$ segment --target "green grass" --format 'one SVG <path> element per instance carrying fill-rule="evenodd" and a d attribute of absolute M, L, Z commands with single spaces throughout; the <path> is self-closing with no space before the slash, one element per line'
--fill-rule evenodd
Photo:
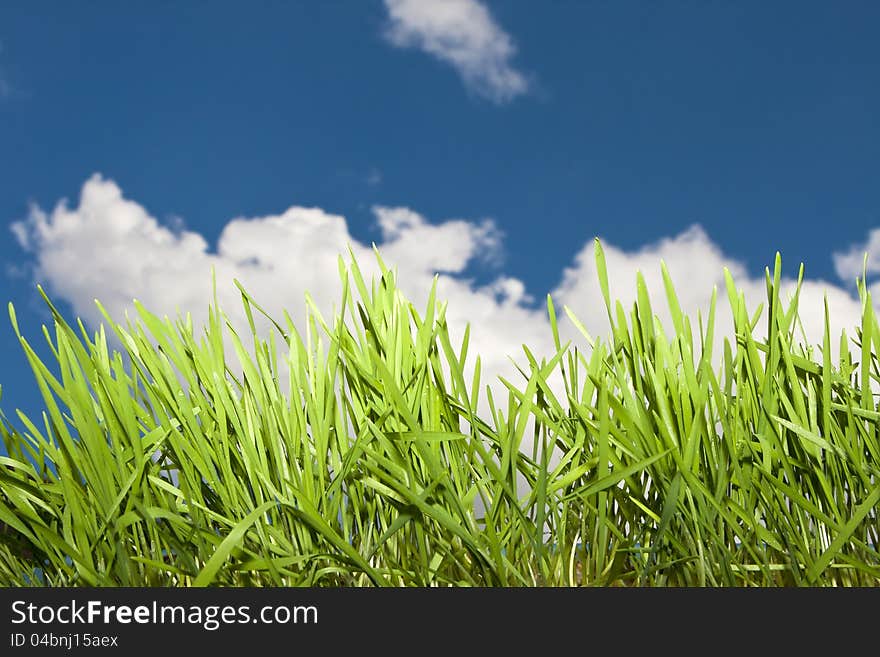
<path fill-rule="evenodd" d="M 287 315 L 266 340 L 256 338 L 260 305 L 241 289 L 251 332 L 238 336 L 214 300 L 204 332 L 195 333 L 189 319 L 161 320 L 139 305 L 137 321 L 118 324 L 110 316 L 96 334 L 68 324 L 49 301 L 55 324 L 44 332 L 54 360 L 44 364 L 19 329 L 10 303 L 10 316 L 45 402 L 42 418 L 19 416 L 21 431 L 3 415 L 0 430 L 9 456 L 0 458 L 0 585 L 99 586 L 448 586 L 761 586 L 800 585 L 867 586 L 880 584 L 880 413 L 871 386 L 879 381 L 880 328 L 866 287 L 859 285 L 865 314 L 851 341 L 826 331 L 821 345 L 800 346 L 796 300 L 779 299 L 780 261 L 767 274 L 767 300 L 761 325 L 728 275 L 726 294 L 736 333 L 723 339 L 723 353 L 713 354 L 716 301 L 696 325 L 681 313 L 668 275 L 666 290 L 675 333 L 666 337 L 639 277 L 637 301 L 629 310 L 610 300 L 602 247 L 596 242 L 597 269 L 612 326 L 608 339 L 561 344 L 553 301 L 547 303 L 556 354 L 519 354 L 521 381 L 482 381 L 478 357 L 467 353 L 468 338 L 452 344 L 441 305 L 432 293 L 425 308 L 417 309 L 402 296 L 384 263 L 378 281 L 365 282 L 355 262 L 340 265 L 343 289 L 339 315 L 326 321 L 313 307 L 298 331 Z M 832 362 L 832 342 L 842 355 Z"/>

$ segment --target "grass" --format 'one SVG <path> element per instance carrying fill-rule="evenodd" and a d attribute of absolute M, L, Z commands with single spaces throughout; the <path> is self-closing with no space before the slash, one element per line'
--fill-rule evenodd
<path fill-rule="evenodd" d="M 10 316 L 44 399 L 45 412 L 35 421 L 20 413 L 22 432 L 0 415 L 0 429 L 8 454 L 0 463 L 0 586 L 130 586 L 871 586 L 880 584 L 878 505 L 880 498 L 880 414 L 871 385 L 879 381 L 880 328 L 866 287 L 860 284 L 864 315 L 851 343 L 826 329 L 822 345 L 801 346 L 797 339 L 797 299 L 779 299 L 780 261 L 767 273 L 766 340 L 755 340 L 758 318 L 728 275 L 726 293 L 736 326 L 717 358 L 712 352 L 716 298 L 696 329 L 680 309 L 665 269 L 666 291 L 675 331 L 668 339 L 654 315 L 641 277 L 636 302 L 629 310 L 611 301 L 601 244 L 595 242 L 599 278 L 612 326 L 608 340 L 595 340 L 584 331 L 584 344 L 561 344 L 553 300 L 547 306 L 557 352 L 540 359 L 524 347 L 520 381 L 487 386 L 465 338 L 454 345 L 435 293 L 419 311 L 397 290 L 394 274 L 380 262 L 382 277 L 367 284 L 355 263 L 339 263 L 343 289 L 339 315 L 327 321 L 312 307 L 299 332 L 287 314 L 266 340 L 257 338 L 258 303 L 240 289 L 251 333 L 238 335 L 214 300 L 204 332 L 196 336 L 189 318 L 161 319 L 137 305 L 137 321 L 118 324 L 110 316 L 95 334 L 68 324 L 47 297 L 55 325 L 43 331 L 54 358 L 51 369 L 20 334 L 12 305 Z M 839 340 L 841 356 L 832 363 L 832 340 Z"/>

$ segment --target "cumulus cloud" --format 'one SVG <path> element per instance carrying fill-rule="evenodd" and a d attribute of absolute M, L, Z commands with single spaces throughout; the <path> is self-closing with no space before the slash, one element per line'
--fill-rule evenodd
<path fill-rule="evenodd" d="M 527 92 L 529 85 L 526 77 L 512 66 L 511 61 L 517 51 L 512 39 L 495 21 L 486 6 L 477 0 L 384 0 L 389 19 L 385 35 L 392 45 L 402 48 L 417 48 L 454 67 L 470 90 L 497 103 L 503 103 Z"/>
<path fill-rule="evenodd" d="M 669 335 L 673 335 L 673 326 L 661 270 L 661 262 L 666 264 L 681 310 L 690 317 L 695 343 L 699 343 L 698 314 L 706 324 L 713 289 L 717 290 L 714 353 L 716 363 L 720 356 L 724 338 L 733 338 L 733 321 L 724 276 L 725 268 L 729 271 L 737 287 L 744 295 L 750 316 L 762 302 L 765 308 L 762 320 L 766 318 L 766 284 L 764 276 L 752 277 L 743 264 L 725 255 L 700 226 L 694 225 L 676 236 L 667 238 L 633 251 L 626 251 L 603 242 L 612 302 L 619 299 L 628 316 L 637 296 L 636 278 L 639 271 L 643 275 L 654 314 L 658 317 Z M 803 338 L 798 330 L 794 340 L 810 345 L 821 345 L 824 333 L 826 296 L 829 304 L 833 355 L 837 358 L 840 332 L 845 329 L 850 337 L 855 335 L 854 327 L 860 324 L 861 302 L 839 286 L 821 280 L 804 278 L 798 299 L 798 312 L 803 328 Z M 593 244 L 589 243 L 576 255 L 574 264 L 565 270 L 560 284 L 553 294 L 554 299 L 571 307 L 587 327 L 604 337 L 609 329 L 607 313 L 599 286 Z M 783 278 L 780 282 L 780 297 L 786 305 L 795 295 L 797 280 Z M 756 339 L 766 337 L 766 324 L 760 321 L 755 330 Z M 569 326 L 566 331 L 572 336 L 574 329 Z"/>
<path fill-rule="evenodd" d="M 95 326 L 102 320 L 93 302 L 97 297 L 115 318 L 122 318 L 135 297 L 158 315 L 190 312 L 196 325 L 205 319 L 211 294 L 211 270 L 216 271 L 218 300 L 236 327 L 246 326 L 238 292 L 231 282 L 236 277 L 275 318 L 287 309 L 296 323 L 303 319 L 305 293 L 309 292 L 325 316 L 333 313 L 341 291 L 336 263 L 350 249 L 368 278 L 379 272 L 371 247 L 351 237 L 345 218 L 320 208 L 293 206 L 277 215 L 235 218 L 225 225 L 213 250 L 201 234 L 186 229 L 180 220 L 165 226 L 138 203 L 125 197 L 115 182 L 96 174 L 84 184 L 76 207 L 62 200 L 49 212 L 34 206 L 27 219 L 12 225 L 18 243 L 32 254 L 36 277 L 55 296 L 71 303 L 76 313 Z M 480 286 L 467 277 L 468 268 L 477 258 L 490 258 L 501 250 L 502 235 L 490 220 L 449 219 L 435 224 L 410 208 L 378 206 L 372 208 L 382 237 L 377 247 L 385 263 L 397 269 L 402 292 L 422 309 L 436 273 L 440 299 L 448 302 L 447 317 L 454 342 L 461 339 L 466 323 L 471 325 L 471 354 L 480 354 L 485 383 L 502 376 L 519 383 L 520 377 L 511 359 L 523 365 L 523 344 L 540 358 L 553 355 L 553 343 L 545 308 L 529 295 L 522 280 L 503 274 Z M 751 314 L 766 297 L 764 276 L 751 276 L 742 264 L 724 254 L 701 227 L 695 226 L 679 234 L 629 252 L 603 241 L 612 299 L 619 299 L 628 313 L 636 297 L 636 272 L 643 273 L 654 310 L 671 335 L 672 326 L 660 270 L 661 259 L 667 264 L 682 310 L 690 316 L 696 332 L 698 311 L 706 319 L 712 287 L 717 287 L 716 347 L 733 332 L 723 273 L 727 267 L 745 296 Z M 563 272 L 552 295 L 558 308 L 563 336 L 586 349 L 586 342 L 564 318 L 561 307 L 567 304 L 595 337 L 608 337 L 608 322 L 590 239 Z M 862 306 L 852 293 L 834 284 L 807 278 L 801 288 L 799 310 L 809 344 L 821 344 L 824 325 L 824 299 L 828 298 L 835 349 L 842 329 L 854 337 Z M 782 284 L 783 300 L 793 295 L 797 281 L 786 279 Z M 755 331 L 763 336 L 763 323 Z"/>
<path fill-rule="evenodd" d="M 322 209 L 294 206 L 277 215 L 235 218 L 225 225 L 213 250 L 199 233 L 185 229 L 180 218 L 171 226 L 163 225 L 137 202 L 126 198 L 117 184 L 96 174 L 84 184 L 75 208 L 62 199 L 50 213 L 34 205 L 25 221 L 14 223 L 11 228 L 19 244 L 33 255 L 36 278 L 56 297 L 69 301 L 75 312 L 94 327 L 103 319 L 93 301 L 97 298 L 113 317 L 121 320 L 127 310 L 131 316 L 135 297 L 156 315 L 190 313 L 196 325 L 206 319 L 211 293 L 211 270 L 216 272 L 218 301 L 238 329 L 246 326 L 239 293 L 231 281 L 237 278 L 271 315 L 280 319 L 287 309 L 295 322 L 303 320 L 306 291 L 311 295 L 325 316 L 332 314 L 341 294 L 337 258 L 351 250 L 366 277 L 379 274 L 372 246 L 359 243 L 349 232 L 345 218 Z M 481 258 L 493 258 L 501 248 L 501 236 L 491 220 L 471 221 L 456 218 L 434 224 L 408 208 L 376 206 L 373 210 L 382 238 L 377 246 L 385 263 L 397 269 L 402 291 L 422 309 L 434 277 L 438 273 L 438 295 L 449 302 L 447 316 L 454 339 L 461 339 L 466 321 L 472 321 L 471 350 L 482 354 L 486 374 L 503 374 L 514 379 L 517 372 L 507 357 L 521 354 L 522 342 L 543 351 L 550 347 L 541 312 L 527 307 L 524 283 L 506 276 L 479 288 L 462 276 L 469 264 Z"/>
<path fill-rule="evenodd" d="M 863 274 L 869 278 L 880 273 L 880 228 L 870 230 L 867 240 L 863 243 L 853 245 L 846 251 L 833 253 L 833 260 L 836 272 L 843 281 L 850 283 L 858 278 L 862 278 Z M 877 283 L 872 287 L 877 288 Z"/>

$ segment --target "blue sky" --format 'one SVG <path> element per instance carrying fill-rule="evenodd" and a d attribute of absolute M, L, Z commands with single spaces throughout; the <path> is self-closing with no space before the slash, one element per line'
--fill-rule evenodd
<path fill-rule="evenodd" d="M 162 312 L 203 312 L 210 268 L 243 278 L 272 308 L 295 307 L 306 289 L 332 304 L 336 253 L 353 240 L 367 259 L 372 241 L 397 265 L 414 298 L 437 271 L 456 321 L 474 323 L 478 344 L 499 372 L 520 343 L 550 345 L 539 301 L 550 291 L 601 334 L 602 320 L 589 257 L 595 235 L 606 244 L 618 297 L 627 298 L 639 268 L 659 293 L 659 260 L 667 260 L 687 309 L 700 309 L 728 266 L 756 303 L 761 301 L 762 271 L 780 250 L 789 278 L 804 261 L 809 282 L 804 310 L 818 325 L 822 295 L 829 293 L 839 326 L 849 327 L 859 315 L 853 282 L 867 250 L 871 274 L 880 273 L 880 88 L 878 80 L 880 6 L 875 2 L 543 2 L 512 0 L 353 0 L 334 2 L 5 2 L 0 5 L 0 277 L 3 301 L 14 302 L 23 331 L 36 343 L 47 317 L 33 286 L 40 281 L 66 311 L 94 323 L 94 297 L 120 313 L 133 296 Z M 0 409 L 39 411 L 37 390 L 7 319 L 0 322 Z"/>

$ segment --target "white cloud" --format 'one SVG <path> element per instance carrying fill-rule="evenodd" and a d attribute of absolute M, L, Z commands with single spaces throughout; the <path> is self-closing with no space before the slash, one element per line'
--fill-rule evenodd
<path fill-rule="evenodd" d="M 11 227 L 20 245 L 33 254 L 37 279 L 45 284 L 52 295 L 70 302 L 75 312 L 95 326 L 101 319 L 93 300 L 98 297 L 114 318 L 121 319 L 135 296 L 158 315 L 189 311 L 197 324 L 205 319 L 211 294 L 211 268 L 217 273 L 219 302 L 239 328 L 245 325 L 239 294 L 231 282 L 236 277 L 271 314 L 280 319 L 284 308 L 300 322 L 307 290 L 325 314 L 332 313 L 341 293 L 336 259 L 350 248 L 367 277 L 378 272 L 372 248 L 351 237 L 345 218 L 318 208 L 292 207 L 277 215 L 234 219 L 225 225 L 213 252 L 204 237 L 175 220 L 173 228 L 161 224 L 141 205 L 124 197 L 116 183 L 96 175 L 85 182 L 76 208 L 62 200 L 50 213 L 34 206 L 26 220 Z M 533 304 L 521 279 L 502 275 L 480 287 L 466 277 L 468 264 L 501 250 L 501 235 L 492 222 L 453 219 L 434 224 L 409 208 L 377 206 L 373 208 L 382 235 L 378 248 L 385 263 L 397 269 L 402 290 L 418 308 L 423 308 L 434 275 L 439 273 L 438 295 L 448 303 L 447 314 L 454 344 L 461 337 L 466 323 L 471 323 L 471 355 L 480 354 L 486 384 L 501 374 L 517 383 L 521 380 L 510 358 L 523 365 L 523 343 L 540 358 L 553 355 L 552 337 L 543 303 Z M 612 298 L 620 300 L 628 314 L 635 299 L 637 270 L 644 274 L 654 311 L 672 332 L 659 262 L 666 262 L 683 311 L 690 315 L 694 331 L 698 331 L 697 310 L 705 317 L 713 285 L 718 289 L 716 341 L 732 335 L 732 321 L 722 272 L 726 266 L 745 295 L 750 313 L 766 298 L 764 276 L 751 277 L 743 265 L 725 255 L 701 228 L 696 225 L 678 235 L 629 252 L 604 242 Z M 563 317 L 562 305 L 568 305 L 596 337 L 608 336 L 607 316 L 597 281 L 592 239 L 588 241 L 566 270 L 553 293 L 564 337 L 586 348 L 586 342 Z M 852 338 L 861 315 L 861 303 L 845 289 L 820 280 L 806 279 L 801 289 L 800 313 L 811 344 L 822 343 L 825 294 L 829 298 L 834 348 L 844 327 Z M 796 281 L 783 280 L 783 300 L 793 293 Z"/>
<path fill-rule="evenodd" d="M 510 64 L 517 50 L 511 37 L 497 25 L 486 6 L 477 0 L 384 0 L 390 20 L 384 35 L 392 45 L 402 48 L 417 48 L 454 67 L 470 90 L 495 102 L 503 103 L 527 92 L 529 85 L 526 77 Z"/>
<path fill-rule="evenodd" d="M 756 339 L 766 337 L 766 284 L 764 276 L 752 277 L 742 264 L 724 255 L 701 227 L 695 225 L 674 237 L 628 252 L 603 242 L 612 302 L 620 301 L 629 319 L 636 296 L 636 277 L 639 270 L 644 277 L 653 313 L 658 316 L 670 336 L 674 332 L 661 271 L 661 261 L 666 264 L 681 310 L 690 317 L 695 343 L 699 343 L 698 312 L 706 323 L 713 287 L 717 292 L 715 329 L 714 360 L 719 363 L 724 338 L 733 338 L 733 318 L 724 277 L 724 268 L 730 272 L 738 290 L 743 292 L 750 317 L 761 303 L 765 305 L 764 313 L 755 330 Z M 825 281 L 805 278 L 797 302 L 806 340 L 801 339 L 800 330 L 795 333 L 795 341 L 821 346 L 825 322 L 824 300 L 828 298 L 833 357 L 837 358 L 840 332 L 845 328 L 849 337 L 855 336 L 854 327 L 860 324 L 861 302 L 843 289 Z M 573 266 L 565 270 L 561 284 L 553 294 L 554 299 L 569 306 L 595 335 L 606 336 L 609 329 L 607 313 L 598 283 L 593 243 L 589 243 L 577 255 Z M 781 278 L 780 297 L 786 307 L 796 291 L 796 280 Z M 574 335 L 573 327 L 567 326 L 568 335 Z"/>
<path fill-rule="evenodd" d="M 326 316 L 332 313 L 341 293 L 338 271 L 338 256 L 347 257 L 349 246 L 366 277 L 379 273 L 371 245 L 360 244 L 349 233 L 345 218 L 320 209 L 294 206 L 275 216 L 233 219 L 223 227 L 214 253 L 200 234 L 185 229 L 179 218 L 171 228 L 160 223 L 141 205 L 124 197 L 119 185 L 96 174 L 84 184 L 76 208 L 61 200 L 50 213 L 33 206 L 28 218 L 11 226 L 19 244 L 34 255 L 37 280 L 45 284 L 51 295 L 70 302 L 75 312 L 95 327 L 102 320 L 93 300 L 97 298 L 114 318 L 121 321 L 135 297 L 155 314 L 176 316 L 178 311 L 189 312 L 197 324 L 206 320 L 211 291 L 211 269 L 216 270 L 218 300 L 237 328 L 246 326 L 239 293 L 231 281 L 237 278 L 271 315 L 281 321 L 285 308 L 297 322 L 305 311 L 304 297 L 308 291 Z M 480 258 L 491 258 L 500 248 L 500 234 L 490 220 L 475 222 L 456 219 L 434 224 L 410 209 L 379 206 L 373 208 L 381 233 L 380 253 L 386 264 L 397 268 L 402 291 L 422 309 L 435 274 L 439 274 L 438 295 L 450 303 L 447 314 L 454 339 L 460 339 L 466 322 L 472 321 L 471 353 L 481 353 L 485 376 L 502 373 L 514 379 L 517 372 L 506 357 L 520 355 L 522 342 L 543 351 L 550 346 L 541 313 L 523 306 L 524 284 L 514 278 L 500 278 L 487 287 L 476 287 L 461 276 L 468 264 Z"/>
<path fill-rule="evenodd" d="M 880 274 L 880 227 L 870 231 L 866 242 L 851 246 L 849 250 L 842 252 L 834 252 L 833 257 L 836 272 L 843 281 L 850 283 L 861 277 L 865 272 L 868 276 Z M 866 271 L 862 271 L 867 264 Z M 867 260 L 864 259 L 867 253 Z"/>

